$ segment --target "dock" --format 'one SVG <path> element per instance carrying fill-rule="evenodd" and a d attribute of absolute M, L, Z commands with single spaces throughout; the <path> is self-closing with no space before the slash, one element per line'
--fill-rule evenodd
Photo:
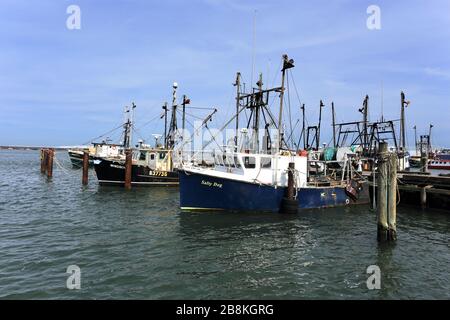
<path fill-rule="evenodd" d="M 403 171 L 398 173 L 397 177 L 398 183 L 398 191 L 399 195 L 398 202 L 399 205 L 407 205 L 426 208 L 446 210 L 450 210 L 450 177 L 444 176 L 437 176 L 415 172 L 407 172 Z M 370 184 L 372 189 L 374 185 L 372 173 L 367 172 L 363 174 L 372 182 Z"/>

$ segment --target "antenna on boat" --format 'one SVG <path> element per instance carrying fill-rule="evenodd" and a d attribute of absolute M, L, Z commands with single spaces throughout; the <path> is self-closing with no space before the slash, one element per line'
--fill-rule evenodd
<path fill-rule="evenodd" d="M 155 148 L 157 148 L 159 144 L 158 141 L 162 136 L 161 134 L 152 134 L 152 135 L 155 140 Z"/>
<path fill-rule="evenodd" d="M 384 122 L 384 92 L 383 79 L 381 82 L 381 122 Z"/>
<path fill-rule="evenodd" d="M 254 10 L 253 23 L 252 43 L 252 63 L 251 78 L 251 82 L 250 83 L 252 88 L 253 84 L 253 80 L 255 63 L 255 56 L 256 38 L 256 18 L 257 10 Z"/>

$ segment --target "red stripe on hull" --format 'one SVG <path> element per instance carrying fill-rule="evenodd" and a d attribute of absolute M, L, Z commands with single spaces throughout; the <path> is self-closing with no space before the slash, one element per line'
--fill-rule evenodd
<path fill-rule="evenodd" d="M 428 164 L 428 168 L 431 169 L 446 170 L 450 170 L 450 165 L 446 166 L 448 165 L 443 166 L 429 165 Z"/>

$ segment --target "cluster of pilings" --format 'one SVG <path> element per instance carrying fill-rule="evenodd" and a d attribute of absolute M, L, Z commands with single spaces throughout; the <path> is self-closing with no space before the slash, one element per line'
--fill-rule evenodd
<path fill-rule="evenodd" d="M 42 174 L 46 174 L 49 179 L 53 176 L 53 165 L 55 152 L 56 151 L 52 148 L 48 149 L 41 149 L 40 153 L 41 167 L 41 172 Z"/>

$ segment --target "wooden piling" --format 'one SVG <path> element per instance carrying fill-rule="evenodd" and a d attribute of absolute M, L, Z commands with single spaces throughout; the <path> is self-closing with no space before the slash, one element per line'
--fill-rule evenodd
<path fill-rule="evenodd" d="M 397 197 L 397 173 L 398 157 L 396 153 L 390 153 L 389 158 L 388 195 L 388 240 L 393 241 L 397 239 L 396 219 Z"/>
<path fill-rule="evenodd" d="M 82 184 L 84 185 L 88 185 L 88 181 L 89 165 L 89 152 L 88 150 L 84 150 L 83 156 L 82 175 Z"/>
<path fill-rule="evenodd" d="M 294 177 L 295 163 L 291 162 L 290 164 L 289 162 L 288 178 L 287 197 L 290 200 L 294 200 L 295 195 L 294 184 Z"/>
<path fill-rule="evenodd" d="M 131 189 L 132 171 L 132 151 L 131 149 L 127 149 L 125 152 L 125 157 L 126 155 L 125 162 L 125 184 L 124 184 L 126 189 Z"/>
<path fill-rule="evenodd" d="M 44 174 L 46 173 L 47 165 L 47 150 L 45 149 L 41 149 L 40 152 L 40 162 L 41 160 L 40 166 L 40 170 L 42 174 Z"/>
<path fill-rule="evenodd" d="M 387 143 L 383 142 L 379 146 L 377 181 L 377 196 L 378 200 L 377 207 L 378 220 L 377 227 L 377 235 L 378 241 L 385 241 L 396 240 L 396 228 L 397 176 L 397 155 L 393 153 L 389 153 Z"/>
<path fill-rule="evenodd" d="M 425 173 L 428 172 L 428 156 L 427 152 L 423 151 L 421 153 L 421 172 Z"/>
<path fill-rule="evenodd" d="M 47 155 L 47 176 L 48 178 L 52 178 L 53 174 L 53 164 L 54 154 L 55 152 L 53 148 L 52 148 L 48 150 Z"/>
<path fill-rule="evenodd" d="M 294 182 L 295 176 L 294 177 L 295 167 L 295 163 L 291 162 L 290 164 L 289 162 L 288 176 L 288 180 L 286 192 L 285 196 L 282 200 L 280 210 L 281 213 L 293 214 L 297 213 L 298 209 L 298 203 L 296 199 L 295 198 L 295 180 Z"/>

